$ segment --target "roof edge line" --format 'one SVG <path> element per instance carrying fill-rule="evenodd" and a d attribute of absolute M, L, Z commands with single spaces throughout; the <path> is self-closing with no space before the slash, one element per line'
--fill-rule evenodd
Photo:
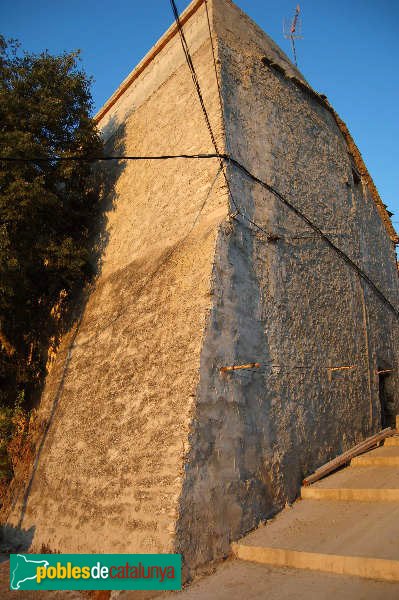
<path fill-rule="evenodd" d="M 356 167 L 361 175 L 364 179 L 374 201 L 375 205 L 389 237 L 394 244 L 399 244 L 399 237 L 393 225 L 390 217 L 381 198 L 373 179 L 368 170 L 361 153 L 352 136 L 346 124 L 326 99 L 325 101 L 337 124 L 337 125 L 343 136 L 347 145 L 349 152 L 353 158 Z"/>
<path fill-rule="evenodd" d="M 162 50 L 178 32 L 177 23 L 173 23 L 133 70 L 123 81 L 113 94 L 99 110 L 93 118 L 96 124 L 102 119 L 117 101 Z M 183 26 L 206 0 L 195 0 L 180 14 L 180 22 Z"/>
<path fill-rule="evenodd" d="M 289 76 L 284 69 L 279 69 L 283 76 L 294 83 L 299 88 L 310 93 L 321 105 L 331 113 L 345 141 L 349 153 L 352 157 L 355 165 L 368 187 L 375 205 L 388 236 L 395 245 L 399 243 L 399 236 L 394 227 L 391 219 L 378 191 L 373 179 L 368 170 L 361 153 L 352 136 L 346 124 L 340 117 L 328 100 L 326 96 L 319 93 L 312 88 L 311 85 L 295 77 Z M 274 62 L 269 60 L 269 68 L 273 68 Z"/>

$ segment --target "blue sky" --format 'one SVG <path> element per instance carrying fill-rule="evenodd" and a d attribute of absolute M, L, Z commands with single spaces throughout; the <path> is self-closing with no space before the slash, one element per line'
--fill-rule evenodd
<path fill-rule="evenodd" d="M 348 125 L 384 201 L 395 214 L 393 220 L 399 230 L 399 117 L 399 79 L 397 75 L 398 50 L 399 0 L 302 0 L 301 5 L 304 39 L 297 43 L 298 64 L 305 77 L 316 90 L 327 95 L 336 110 Z M 93 94 L 96 110 L 100 107 L 171 23 L 172 17 L 169 0 L 112 0 L 2 0 L 0 7 L 1 33 L 7 37 L 17 37 L 28 51 L 38 52 L 46 48 L 52 53 L 80 48 L 82 52 L 83 68 L 94 77 Z M 282 37 L 282 18 L 292 16 L 297 0 L 237 0 L 237 4 L 248 14 L 290 55 L 289 42 Z M 183 10 L 188 4 L 187 0 L 177 0 L 178 9 Z"/>

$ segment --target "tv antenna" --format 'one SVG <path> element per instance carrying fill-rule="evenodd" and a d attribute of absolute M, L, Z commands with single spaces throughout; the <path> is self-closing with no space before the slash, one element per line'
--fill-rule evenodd
<path fill-rule="evenodd" d="M 283 26 L 283 33 L 285 38 L 291 40 L 295 66 L 297 67 L 297 57 L 296 53 L 295 40 L 299 39 L 303 39 L 302 32 L 302 22 L 300 14 L 300 8 L 299 3 L 296 8 L 295 13 L 292 19 L 284 19 Z"/>

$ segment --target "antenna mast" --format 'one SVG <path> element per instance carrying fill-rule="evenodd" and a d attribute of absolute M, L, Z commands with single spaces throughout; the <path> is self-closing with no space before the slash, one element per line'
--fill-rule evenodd
<path fill-rule="evenodd" d="M 293 54 L 295 66 L 297 67 L 297 59 L 295 43 L 295 39 L 303 39 L 302 32 L 302 23 L 300 15 L 300 8 L 299 3 L 296 8 L 294 16 L 292 20 L 284 19 L 283 28 L 283 33 L 285 38 L 291 40 Z"/>

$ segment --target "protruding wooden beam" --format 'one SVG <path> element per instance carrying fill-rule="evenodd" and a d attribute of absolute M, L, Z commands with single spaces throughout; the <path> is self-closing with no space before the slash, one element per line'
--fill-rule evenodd
<path fill-rule="evenodd" d="M 327 370 L 331 372 L 335 371 L 346 370 L 351 370 L 356 368 L 356 365 L 351 365 L 347 366 L 329 367 L 327 367 Z"/>
<path fill-rule="evenodd" d="M 236 365 L 226 366 L 222 367 L 219 369 L 221 373 L 243 369 L 259 368 L 262 364 L 255 362 L 251 363 L 249 363 L 241 365 Z"/>

